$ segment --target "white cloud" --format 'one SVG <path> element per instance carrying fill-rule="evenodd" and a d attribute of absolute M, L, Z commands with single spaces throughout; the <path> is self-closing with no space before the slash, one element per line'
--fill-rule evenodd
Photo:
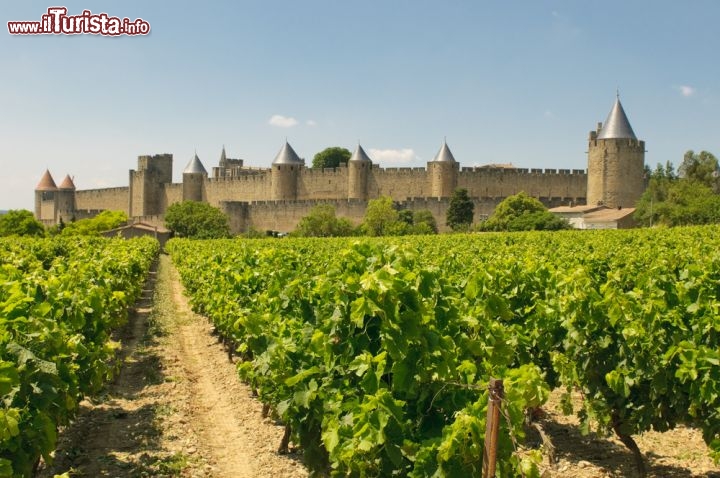
<path fill-rule="evenodd" d="M 273 115 L 268 122 L 269 125 L 285 128 L 289 128 L 297 125 L 298 121 L 292 117 L 288 117 L 281 115 Z"/>
<path fill-rule="evenodd" d="M 682 96 L 687 97 L 693 96 L 694 95 L 696 91 L 694 87 L 686 85 L 681 85 L 677 87 L 677 88 Z"/>
<path fill-rule="evenodd" d="M 389 164 L 404 164 L 412 162 L 416 157 L 415 152 L 409 148 L 402 149 L 369 149 L 369 154 L 374 162 Z"/>
<path fill-rule="evenodd" d="M 307 120 L 306 123 L 307 126 L 313 127 L 317 125 L 317 122 L 315 120 L 309 119 L 311 120 Z"/>

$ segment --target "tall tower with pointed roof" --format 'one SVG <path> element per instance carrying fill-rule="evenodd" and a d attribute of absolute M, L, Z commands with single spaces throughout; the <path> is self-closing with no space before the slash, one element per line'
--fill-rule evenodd
<path fill-rule="evenodd" d="M 59 222 L 61 218 L 63 221 L 68 222 L 72 220 L 76 210 L 76 188 L 71 176 L 67 174 L 57 189 L 56 196 L 56 216 L 55 221 Z"/>
<path fill-rule="evenodd" d="M 271 178 L 271 198 L 274 200 L 293 200 L 297 199 L 297 187 L 298 177 L 304 165 L 304 161 L 300 158 L 287 141 L 286 141 L 272 163 Z"/>
<path fill-rule="evenodd" d="M 431 197 L 440 198 L 447 197 L 451 197 L 457 185 L 457 180 L 459 164 L 455 159 L 446 142 L 444 140 L 441 148 L 432 160 L 427 164 L 429 173 Z"/>
<path fill-rule="evenodd" d="M 644 191 L 644 164 L 645 142 L 637 139 L 618 96 L 604 124 L 599 123 L 597 131 L 591 131 L 589 135 L 587 205 L 603 205 L 614 208 L 618 207 L 634 207 Z"/>
<path fill-rule="evenodd" d="M 205 168 L 196 153 L 183 171 L 183 201 L 189 200 L 198 202 L 203 201 L 205 180 L 207 180 L 208 174 Z M 224 155 L 224 147 L 223 149 L 223 157 Z"/>
<path fill-rule="evenodd" d="M 348 199 L 368 200 L 368 180 L 373 163 L 359 143 L 348 162 Z"/>
<path fill-rule="evenodd" d="M 49 170 L 46 170 L 35 189 L 35 218 L 41 221 L 54 221 L 55 217 L 55 202 L 57 190 L 56 184 Z"/>

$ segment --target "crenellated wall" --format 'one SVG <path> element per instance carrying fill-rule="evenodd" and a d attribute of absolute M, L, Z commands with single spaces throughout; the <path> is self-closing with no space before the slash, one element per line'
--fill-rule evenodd
<path fill-rule="evenodd" d="M 325 199 L 331 198 L 333 199 L 348 198 L 348 186 L 349 182 L 348 169 L 344 164 L 340 167 L 336 168 L 328 168 L 320 170 L 309 168 L 303 168 L 298 179 L 297 190 L 297 199 L 302 200 Z"/>
<path fill-rule="evenodd" d="M 111 188 L 84 190 L 75 191 L 76 207 L 79 210 L 115 210 L 122 211 L 129 215 L 129 187 L 118 187 Z"/>
<path fill-rule="evenodd" d="M 399 207 L 412 210 L 427 209 L 431 211 L 441 231 L 446 231 L 445 216 L 455 187 L 466 188 L 475 205 L 475 223 L 489 216 L 502 199 L 522 191 L 541 200 L 548 207 L 573 204 L 584 204 L 588 193 L 588 173 L 583 170 L 528 169 L 493 167 L 462 167 L 455 161 L 430 161 L 426 167 L 402 168 L 383 168 L 366 160 L 356 169 L 346 165 L 320 170 L 290 164 L 274 165 L 272 169 L 255 168 L 246 170 L 240 167 L 231 174 L 208 177 L 204 175 L 184 174 L 182 183 L 171 183 L 172 154 L 138 157 L 138 169 L 129 171 L 129 187 L 75 191 L 76 218 L 91 216 L 102 210 L 122 210 L 132 218 L 160 225 L 164 223 L 164 213 L 170 205 L 188 199 L 205 201 L 224 210 L 228 215 L 233 233 L 245 232 L 250 229 L 290 232 L 295 229 L 299 221 L 317 204 L 330 202 L 336 209 L 336 214 L 358 224 L 362 221 L 369 200 L 389 195 Z M 43 221 L 49 224 L 70 212 L 57 210 L 60 203 L 53 193 L 36 191 L 36 208 Z M 614 152 L 614 143 L 603 148 L 603 155 L 625 157 L 625 151 Z M 621 183 L 621 178 L 606 174 L 611 179 Z M 640 141 L 636 149 L 645 145 Z M 61 203 L 74 204 L 69 200 Z"/>
<path fill-rule="evenodd" d="M 294 168 L 294 179 L 283 170 L 282 184 L 294 182 L 296 200 L 274 200 L 273 188 L 280 183 L 273 183 L 271 170 L 256 171 L 252 174 L 213 178 L 198 177 L 192 186 L 193 198 L 199 198 L 228 212 L 234 232 L 246 231 L 251 227 L 262 230 L 290 231 L 319 202 L 329 202 L 335 205 L 337 214 L 358 223 L 362 220 L 368 200 L 382 196 L 389 196 L 395 201 L 410 209 L 428 209 L 432 211 L 441 230 L 445 230 L 445 213 L 449 203 L 451 186 L 466 188 L 476 205 L 476 221 L 488 215 L 503 198 L 521 191 L 543 200 L 547 206 L 584 202 L 587 189 L 587 174 L 581 170 L 493 168 L 459 168 L 457 163 L 435 170 L 423 168 L 383 168 L 368 163 L 369 168 L 366 175 L 366 199 L 349 197 L 359 193 L 350 187 L 351 176 L 348 166 L 318 170 L 307 168 Z M 183 183 L 153 183 L 153 177 L 167 179 L 170 155 L 159 155 L 154 157 L 140 156 L 138 171 L 130 171 L 131 187 L 124 187 L 76 191 L 75 196 L 77 210 L 123 210 L 132 217 L 148 217 L 161 218 L 168 206 L 184 199 L 189 186 Z M 58 213 L 54 211 L 56 200 L 40 201 L 41 219 L 49 223 L 58 220 Z M 451 174 L 457 178 L 442 178 L 443 171 Z"/>
<path fill-rule="evenodd" d="M 223 201 L 251 201 L 261 199 L 270 199 L 271 187 L 270 172 L 261 174 L 223 178 L 211 178 L 205 184 L 205 192 L 207 200 L 210 204 L 217 206 Z"/>
<path fill-rule="evenodd" d="M 411 168 L 382 168 L 374 166 L 368 180 L 368 198 L 375 198 L 381 196 L 391 196 L 393 200 L 400 201 L 410 197 L 419 197 L 430 196 L 430 183 L 426 169 L 421 167 Z"/>
<path fill-rule="evenodd" d="M 549 169 L 497 168 L 462 168 L 458 176 L 458 187 L 467 189 L 470 197 L 506 197 L 523 191 L 527 194 L 534 197 L 552 197 L 585 198 L 587 189 L 587 175 L 584 170 Z"/>
<path fill-rule="evenodd" d="M 250 230 L 289 232 L 294 230 L 302 218 L 308 215 L 313 207 L 319 204 L 330 204 L 334 206 L 337 216 L 347 218 L 356 225 L 361 224 L 369 201 L 357 199 L 341 199 L 335 200 L 264 201 L 242 202 L 223 202 L 218 205 L 229 216 L 231 232 L 236 235 Z M 450 230 L 445 223 L 446 213 L 452 198 L 438 198 L 417 197 L 395 202 L 400 209 L 418 210 L 427 209 L 433 214 L 440 232 L 446 232 Z M 474 223 L 487 218 L 503 198 L 499 197 L 472 198 L 475 208 Z M 539 200 L 549 208 L 572 203 L 576 198 L 556 197 L 540 197 Z"/>

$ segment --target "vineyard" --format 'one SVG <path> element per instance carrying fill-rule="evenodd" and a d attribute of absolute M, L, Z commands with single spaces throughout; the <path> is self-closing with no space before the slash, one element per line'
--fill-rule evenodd
<path fill-rule="evenodd" d="M 111 333 L 125 321 L 128 309 L 141 292 L 143 283 L 158 251 L 157 241 L 150 239 L 126 241 L 118 239 L 25 239 L 12 238 L 0 240 L 0 399 L 0 477 L 31 477 L 42 456 L 47 462 L 52 460 L 51 452 L 55 449 L 59 427 L 67 424 L 75 414 L 82 399 L 95 393 L 111 378 L 117 366 L 114 360 L 117 343 L 112 340 Z"/>
<path fill-rule="evenodd" d="M 259 241 L 171 241 L 168 247 L 196 310 L 209 317 L 234 352 L 241 356 L 238 372 L 256 391 L 268 411 L 288 426 L 282 449 L 291 442 L 301 449 L 311 470 L 336 476 L 479 476 L 484 446 L 490 377 L 503 379 L 505 386 L 498 449 L 498 476 L 536 476 L 545 450 L 524 446 L 525 432 L 553 389 L 566 390 L 566 412 L 579 414 L 582 429 L 614 433 L 634 454 L 641 475 L 645 462 L 632 436 L 650 430 L 664 431 L 682 424 L 701 430 L 711 456 L 720 459 L 720 228 L 707 227 L 660 230 L 464 235 L 373 240 L 366 239 Z M 574 390 L 582 394 L 580 409 L 571 410 Z"/>

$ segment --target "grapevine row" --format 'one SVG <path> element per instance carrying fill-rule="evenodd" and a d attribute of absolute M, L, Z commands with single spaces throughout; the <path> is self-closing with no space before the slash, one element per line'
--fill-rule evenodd
<path fill-rule="evenodd" d="M 111 340 L 111 332 L 126 320 L 128 307 L 138 298 L 151 264 L 158 251 L 157 241 L 149 239 L 126 241 L 118 239 L 28 239 L 10 238 L 0 242 L 0 390 L 0 477 L 31 477 L 41 456 L 48 461 L 52 460 L 51 452 L 55 449 L 58 427 L 66 424 L 73 417 L 82 398 L 97 392 L 114 372 L 113 357 L 118 344 Z"/>
<path fill-rule="evenodd" d="M 682 423 L 700 428 L 715 460 L 720 459 L 720 243 L 717 227 L 651 231 L 420 237 L 391 240 L 327 240 L 171 242 L 170 249 L 196 310 L 210 317 L 221 334 L 233 340 L 245 360 L 239 366 L 240 374 L 254 386 L 262 400 L 292 429 L 293 441 L 304 449 L 310 467 L 339 475 L 380 476 L 465 476 L 478 473 L 485 428 L 486 385 L 490 376 L 504 378 L 509 392 L 506 405 L 512 423 L 501 432 L 500 474 L 535 474 L 538 453 L 515 454 L 510 437 L 522 438 L 523 410 L 543 404 L 551 388 L 580 389 L 585 397 L 580 414 L 585 431 L 592 424 L 615 433 L 632 448 L 632 435 L 651 429 L 665 430 Z"/>

